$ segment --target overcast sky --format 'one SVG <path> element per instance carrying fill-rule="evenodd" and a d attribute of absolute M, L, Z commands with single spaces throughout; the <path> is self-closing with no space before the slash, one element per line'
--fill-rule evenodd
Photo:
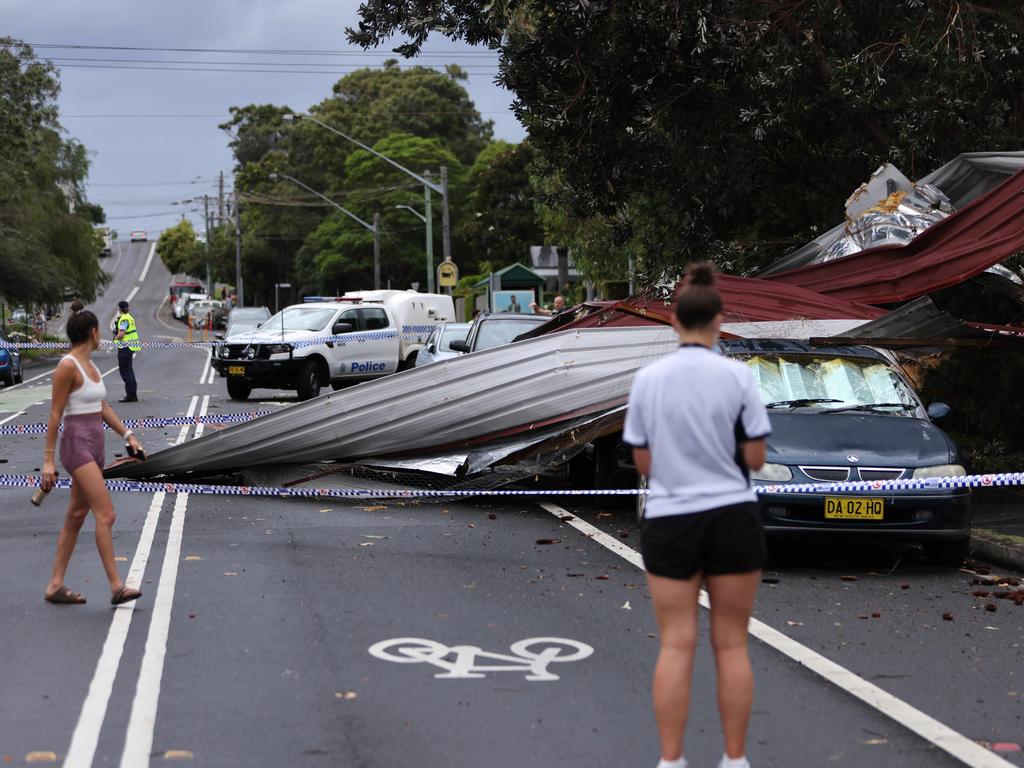
<path fill-rule="evenodd" d="M 215 190 L 215 177 L 223 169 L 230 189 L 231 156 L 227 146 L 228 136 L 217 128 L 231 106 L 268 102 L 302 111 L 329 95 L 334 82 L 344 73 L 394 57 L 387 47 L 371 54 L 347 46 L 343 30 L 356 22 L 358 0 L 177 0 L 170 2 L 140 0 L 0 0 L 0 35 L 9 35 L 35 45 L 131 46 L 153 48 L 231 49 L 295 51 L 287 54 L 131 51 L 37 47 L 37 55 L 53 59 L 61 71 L 60 117 L 68 133 L 83 142 L 93 154 L 88 196 L 105 207 L 110 225 L 124 238 L 130 229 L 144 229 L 154 235 L 177 220 L 183 210 L 195 221 L 200 220 L 190 204 L 170 205 Z M 425 46 L 433 55 L 420 58 L 420 63 L 458 63 L 469 71 L 468 92 L 485 119 L 494 120 L 495 137 L 517 142 L 525 134 L 510 111 L 511 94 L 493 84 L 497 55 L 437 37 Z M 289 69 L 293 72 L 194 71 L 201 69 L 256 69 L 236 62 L 269 62 L 265 69 Z M 189 71 L 155 71 L 141 67 L 193 69 Z M 350 53 L 345 56 L 325 55 L 329 51 Z M 131 64 L 100 60 L 134 60 Z"/>

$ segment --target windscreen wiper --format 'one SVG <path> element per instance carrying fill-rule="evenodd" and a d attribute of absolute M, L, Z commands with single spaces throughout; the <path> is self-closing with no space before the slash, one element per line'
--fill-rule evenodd
<path fill-rule="evenodd" d="M 867 404 L 861 404 L 836 408 L 824 409 L 821 413 L 833 413 L 853 411 L 875 411 L 886 408 L 899 408 L 903 410 L 915 410 L 918 406 L 904 403 L 871 403 Z"/>
<path fill-rule="evenodd" d="M 792 408 L 805 406 L 822 403 L 830 403 L 843 402 L 843 400 L 831 398 L 800 398 L 797 399 L 778 401 L 766 404 L 766 408 L 771 408 L 788 407 Z"/>

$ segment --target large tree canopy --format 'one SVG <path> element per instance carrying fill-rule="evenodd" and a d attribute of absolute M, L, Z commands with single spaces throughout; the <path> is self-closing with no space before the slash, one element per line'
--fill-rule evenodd
<path fill-rule="evenodd" d="M 59 84 L 53 65 L 37 59 L 30 47 L 10 38 L 0 38 L 0 281 L 0 298 L 15 304 L 57 303 L 68 289 L 91 301 L 106 280 L 97 260 L 102 244 L 92 225 L 103 220 L 103 209 L 86 201 L 83 189 L 89 166 L 86 150 L 79 142 L 61 137 L 56 105 Z"/>
<path fill-rule="evenodd" d="M 893 0 L 884 4 L 825 0 L 641 0 L 623 5 L 610 0 L 480 3 L 463 0 L 365 0 L 358 29 L 348 31 L 350 40 L 364 46 L 380 45 L 397 33 L 408 38 L 396 51 L 414 56 L 432 31 L 501 49 L 500 82 L 516 94 L 515 112 L 529 131 L 556 233 L 574 248 L 578 263 L 593 273 L 620 273 L 628 256 L 651 276 L 694 258 L 714 258 L 740 272 L 763 264 L 841 219 L 845 197 L 881 162 L 892 161 L 914 179 L 964 151 L 1017 148 L 1024 128 L 1024 15 L 1004 5 L 940 0 Z"/>

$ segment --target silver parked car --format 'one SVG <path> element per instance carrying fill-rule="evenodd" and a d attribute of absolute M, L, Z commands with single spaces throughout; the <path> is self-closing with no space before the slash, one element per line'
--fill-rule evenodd
<path fill-rule="evenodd" d="M 420 350 L 416 358 L 415 366 L 421 366 L 458 356 L 459 353 L 450 349 L 449 343 L 453 341 L 465 341 L 472 323 L 446 323 L 437 326 L 431 333 L 427 340 L 424 348 Z"/>
<path fill-rule="evenodd" d="M 265 306 L 259 307 L 236 307 L 230 310 L 227 321 L 226 338 L 254 331 L 271 316 L 270 310 Z"/>

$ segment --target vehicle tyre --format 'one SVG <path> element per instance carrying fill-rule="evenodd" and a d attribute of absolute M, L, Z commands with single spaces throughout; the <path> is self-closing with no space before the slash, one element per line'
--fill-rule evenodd
<path fill-rule="evenodd" d="M 945 541 L 926 541 L 923 546 L 925 559 L 930 565 L 956 567 L 962 564 L 969 554 L 970 538 Z"/>
<path fill-rule="evenodd" d="M 3 379 L 6 386 L 13 386 L 15 383 L 15 378 L 13 370 L 3 375 Z"/>
<path fill-rule="evenodd" d="M 401 372 L 415 367 L 418 354 L 418 350 L 408 356 L 405 360 L 401 360 L 398 365 L 397 371 Z"/>
<path fill-rule="evenodd" d="M 296 383 L 296 387 L 299 399 L 303 401 L 317 397 L 319 395 L 321 387 L 321 370 L 319 364 L 314 360 L 310 360 L 303 366 L 298 375 Z"/>
<path fill-rule="evenodd" d="M 23 381 L 23 368 L 19 365 L 18 371 L 14 378 L 14 384 L 21 384 Z"/>
<path fill-rule="evenodd" d="M 234 376 L 227 379 L 227 390 L 229 395 L 232 399 L 244 401 L 248 398 L 252 390 L 252 382 L 248 379 L 241 377 Z"/>

